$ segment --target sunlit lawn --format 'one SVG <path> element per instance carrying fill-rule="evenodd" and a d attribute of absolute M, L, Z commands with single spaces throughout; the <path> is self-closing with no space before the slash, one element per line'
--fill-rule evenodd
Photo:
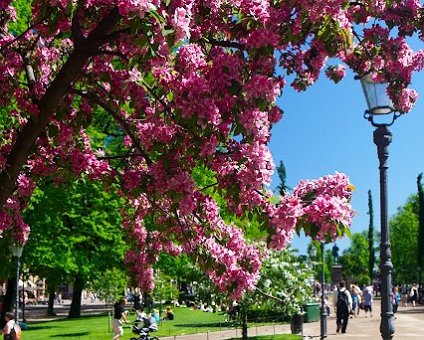
<path fill-rule="evenodd" d="M 91 316 L 78 319 L 67 319 L 45 322 L 30 323 L 28 329 L 23 332 L 22 340 L 71 339 L 107 340 L 112 338 L 111 329 L 108 325 L 108 316 Z M 159 326 L 159 330 L 153 334 L 159 337 L 188 334 L 212 332 L 230 328 L 233 326 L 225 322 L 225 315 L 218 313 L 208 313 L 182 308 L 174 309 L 175 315 L 175 320 L 162 322 Z M 299 337 L 294 337 L 290 335 L 285 337 L 276 336 L 272 337 L 259 337 L 258 340 L 267 340 L 278 339 L 293 340 L 302 339 Z M 128 340 L 131 336 L 131 330 L 129 325 L 123 329 L 126 331 L 122 340 Z M 130 314 L 128 320 L 135 320 L 134 314 Z"/>
<path fill-rule="evenodd" d="M 108 326 L 108 316 L 93 316 L 91 317 L 84 317 L 80 319 L 68 319 L 46 322 L 30 323 L 28 329 L 23 332 L 22 340 L 42 340 L 51 338 L 54 339 L 79 339 L 102 340 L 112 338 L 111 333 L 111 327 Z M 215 331 L 227 328 L 231 325 L 225 322 L 225 316 L 220 313 L 206 313 L 183 308 L 174 310 L 176 320 L 163 322 L 159 327 L 158 331 L 154 335 L 163 336 L 176 335 Z M 131 332 L 130 325 L 124 327 L 125 334 L 123 338 L 125 340 L 130 338 Z M 131 321 L 135 319 L 134 314 L 130 314 L 128 318 Z"/>

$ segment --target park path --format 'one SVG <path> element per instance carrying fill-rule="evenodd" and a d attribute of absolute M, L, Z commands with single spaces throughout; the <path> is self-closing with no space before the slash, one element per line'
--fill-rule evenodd
<path fill-rule="evenodd" d="M 349 320 L 346 334 L 336 334 L 336 321 L 334 313 L 328 319 L 328 340 L 337 339 L 376 340 L 381 339 L 379 330 L 380 318 L 380 301 L 376 301 L 374 305 L 374 310 L 373 317 L 365 318 L 362 310 L 362 315 Z M 400 307 L 395 322 L 395 333 L 394 340 L 424 339 L 424 306 L 417 306 L 416 308 L 410 307 Z M 161 340 L 218 340 L 241 337 L 241 329 L 233 330 L 195 334 L 181 336 L 161 337 Z M 290 333 L 290 325 L 272 325 L 270 326 L 253 327 L 248 329 L 248 336 L 281 334 Z M 313 322 L 303 324 L 303 336 L 305 340 L 310 339 L 320 339 L 320 322 Z"/>

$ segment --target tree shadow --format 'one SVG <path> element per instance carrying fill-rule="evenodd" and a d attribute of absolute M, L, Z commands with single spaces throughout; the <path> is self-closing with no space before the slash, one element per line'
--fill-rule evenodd
<path fill-rule="evenodd" d="M 50 336 L 51 338 L 64 337 L 70 337 L 68 338 L 75 337 L 81 337 L 86 336 L 90 333 L 88 332 L 81 332 L 77 333 L 72 333 L 56 335 L 52 335 Z"/>
<path fill-rule="evenodd" d="M 227 327 L 232 323 L 224 322 L 218 322 L 214 323 L 207 323 L 201 324 L 203 323 L 184 324 L 174 324 L 173 327 L 177 327 L 196 328 L 207 327 L 216 328 Z"/>
<path fill-rule="evenodd" d="M 35 330 L 50 329 L 54 327 L 46 324 L 31 324 L 31 325 L 27 327 L 27 328 L 23 330 L 24 333 L 29 332 Z"/>

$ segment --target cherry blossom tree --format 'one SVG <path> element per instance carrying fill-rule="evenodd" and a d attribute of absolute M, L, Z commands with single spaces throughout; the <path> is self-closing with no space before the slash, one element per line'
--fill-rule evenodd
<path fill-rule="evenodd" d="M 245 240 L 240 229 L 223 218 L 220 213 L 224 209 L 242 217 L 254 213 L 263 229 L 268 232 L 270 247 L 281 249 L 287 245 L 296 227 L 321 240 L 329 240 L 341 236 L 351 222 L 352 212 L 349 202 L 351 189 L 348 179 L 341 173 L 315 181 L 304 181 L 292 193 L 276 200 L 268 189 L 274 166 L 267 144 L 270 138 L 270 128 L 281 119 L 282 111 L 274 103 L 286 85 L 286 78 L 277 75 L 276 64 L 292 79 L 291 86 L 301 91 L 314 83 L 328 61 L 340 60 L 343 65 L 329 65 L 324 74 L 337 82 L 344 76 L 346 65 L 359 75 L 370 74 L 375 79 L 389 81 L 388 91 L 399 111 L 408 112 L 417 97 L 416 91 L 408 88 L 413 71 L 422 70 L 423 52 L 413 52 L 404 37 L 420 32 L 422 25 L 420 1 L 347 1 L 219 0 L 205 1 L 183 0 L 32 0 L 31 19 L 23 31 L 13 30 L 11 24 L 16 19 L 15 4 L 20 1 L 0 0 L 0 97 L 2 124 L 0 135 L 0 232 L 11 233 L 18 242 L 25 242 L 30 230 L 20 215 L 40 177 L 52 177 L 56 183 L 64 181 L 70 169 L 77 177 L 84 173 L 93 180 L 119 184 L 129 206 L 123 211 L 124 227 L 131 236 L 133 249 L 127 254 L 126 263 L 135 270 L 142 289 L 153 290 L 153 266 L 160 251 L 176 255 L 184 251 L 204 269 L 218 287 L 239 296 L 247 289 L 252 289 L 258 279 L 262 254 Z M 98 111 L 112 119 L 122 133 L 120 154 L 109 155 L 101 145 L 94 147 L 87 130 Z M 192 176 L 196 170 L 212 174 L 212 182 L 203 187 Z M 111 141 L 105 138 L 103 147 Z"/>

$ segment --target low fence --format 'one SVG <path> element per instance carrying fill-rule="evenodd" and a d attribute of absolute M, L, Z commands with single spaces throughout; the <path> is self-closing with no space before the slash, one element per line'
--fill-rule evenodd
<path fill-rule="evenodd" d="M 242 329 L 239 325 L 234 327 L 210 332 L 202 333 L 190 334 L 167 336 L 161 336 L 160 339 L 163 340 L 215 340 L 235 338 L 242 338 Z M 271 324 L 273 325 L 257 326 L 256 325 L 248 327 L 248 337 L 252 337 L 262 335 L 268 335 L 285 334 L 291 332 L 290 328 L 290 324 Z"/>
<path fill-rule="evenodd" d="M 168 325 L 167 322 L 160 322 L 159 327 L 161 340 L 217 340 L 235 338 L 242 338 L 242 328 L 240 322 L 231 321 L 227 321 L 210 325 L 210 324 L 194 324 L 190 326 L 191 328 L 189 333 L 176 335 L 174 334 L 181 331 L 181 327 L 178 325 Z M 275 318 L 260 318 L 248 320 L 248 336 L 250 337 L 262 335 L 267 335 L 286 334 L 291 332 L 291 328 L 290 323 L 283 323 L 279 321 L 276 322 Z M 111 323 L 112 321 L 110 314 L 109 319 L 109 330 L 112 331 Z M 131 327 L 127 326 L 128 327 L 123 326 L 127 329 L 126 332 L 131 331 Z M 209 328 L 213 328 L 214 330 L 204 331 Z M 152 333 L 151 335 L 156 335 L 156 333 Z"/>

